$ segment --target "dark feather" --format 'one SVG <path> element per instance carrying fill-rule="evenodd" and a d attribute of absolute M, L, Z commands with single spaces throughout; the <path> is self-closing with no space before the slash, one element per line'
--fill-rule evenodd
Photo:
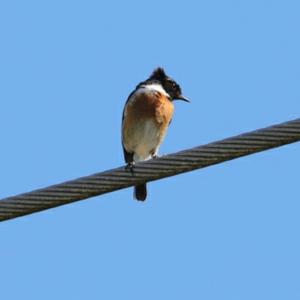
<path fill-rule="evenodd" d="M 150 79 L 154 80 L 163 81 L 167 76 L 163 68 L 159 67 L 155 69 L 149 78 Z"/>
<path fill-rule="evenodd" d="M 127 152 L 123 144 L 122 145 L 123 149 L 124 159 L 127 164 L 130 163 L 134 162 L 133 161 L 133 159 L 134 153 Z"/>
<path fill-rule="evenodd" d="M 146 183 L 144 183 L 134 187 L 134 196 L 136 200 L 141 201 L 145 201 L 147 196 L 147 190 Z"/>

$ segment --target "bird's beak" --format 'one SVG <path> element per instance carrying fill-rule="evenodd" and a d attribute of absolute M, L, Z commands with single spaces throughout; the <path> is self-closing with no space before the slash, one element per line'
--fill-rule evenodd
<path fill-rule="evenodd" d="M 188 98 L 182 95 L 181 95 L 177 97 L 176 98 L 176 99 L 181 100 L 187 102 L 191 102 Z"/>

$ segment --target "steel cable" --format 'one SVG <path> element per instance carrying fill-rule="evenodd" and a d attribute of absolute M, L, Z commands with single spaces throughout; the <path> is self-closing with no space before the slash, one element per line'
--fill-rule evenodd
<path fill-rule="evenodd" d="M 123 167 L 118 168 L 80 178 L 19 195 L 10 197 L 0 200 L 0 221 L 6 220 L 44 210 L 95 196 L 97 196 L 141 183 L 156 180 L 205 167 L 247 155 L 295 142 L 300 140 L 300 119 L 291 121 L 247 133 L 183 151 L 140 163 L 136 164 L 134 175 Z"/>

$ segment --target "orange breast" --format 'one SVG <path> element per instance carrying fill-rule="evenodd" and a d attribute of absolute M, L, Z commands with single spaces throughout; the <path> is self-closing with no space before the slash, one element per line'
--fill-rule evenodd
<path fill-rule="evenodd" d="M 125 112 L 126 121 L 130 123 L 150 118 L 154 120 L 158 127 L 168 126 L 172 118 L 174 110 L 174 106 L 172 102 L 166 97 L 168 96 L 162 95 L 159 91 L 154 93 L 142 93 L 135 95 L 133 99 L 128 102 Z"/>
<path fill-rule="evenodd" d="M 147 158 L 150 154 L 154 155 L 157 151 L 166 133 L 169 124 L 172 118 L 174 110 L 174 105 L 166 96 L 159 92 L 155 91 L 150 93 L 138 93 L 132 96 L 125 107 L 122 134 L 123 145 L 128 152 L 133 152 L 139 156 L 142 160 Z"/>

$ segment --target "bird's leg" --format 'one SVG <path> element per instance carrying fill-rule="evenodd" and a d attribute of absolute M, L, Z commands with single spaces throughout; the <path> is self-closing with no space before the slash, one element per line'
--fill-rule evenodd
<path fill-rule="evenodd" d="M 158 149 L 156 148 L 154 149 L 152 149 L 150 153 L 151 154 L 151 158 L 153 159 L 156 159 L 160 157 L 157 153 L 158 151 Z"/>
<path fill-rule="evenodd" d="M 134 175 L 134 171 L 135 163 L 136 162 L 132 161 L 128 163 L 125 168 L 127 171 L 129 169 L 132 175 Z"/>

